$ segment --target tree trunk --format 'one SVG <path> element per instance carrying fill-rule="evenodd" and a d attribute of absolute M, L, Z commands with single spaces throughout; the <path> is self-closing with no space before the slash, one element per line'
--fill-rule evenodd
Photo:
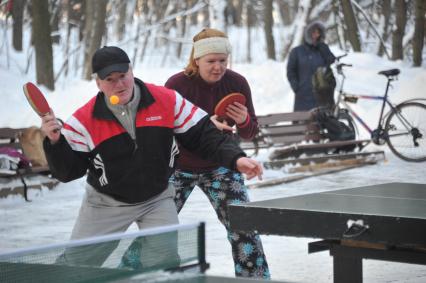
<path fill-rule="evenodd" d="M 347 37 L 352 47 L 355 52 L 362 52 L 361 47 L 360 36 L 357 22 L 355 16 L 353 8 L 351 2 L 351 0 L 340 0 L 342 8 L 342 10 L 346 27 L 346 31 Z"/>
<path fill-rule="evenodd" d="M 273 34 L 273 14 L 272 16 L 273 10 L 273 0 L 267 0 L 263 1 L 264 5 L 263 9 L 264 11 L 264 29 L 267 48 L 267 53 L 268 59 L 276 60 L 275 49 L 275 44 Z"/>
<path fill-rule="evenodd" d="M 422 65 L 422 54 L 424 41 L 425 27 L 424 28 L 425 22 L 425 11 L 426 3 L 422 0 L 416 0 L 415 3 L 415 26 L 413 39 L 412 43 L 413 47 L 413 66 L 417 67 Z"/>
<path fill-rule="evenodd" d="M 100 47 L 105 30 L 106 8 L 108 0 L 100 0 L 98 1 L 86 1 L 86 18 L 85 39 L 86 45 L 84 63 L 83 78 L 87 80 L 91 79 L 92 70 L 91 65 L 91 59 L 96 50 Z"/>
<path fill-rule="evenodd" d="M 392 60 L 403 60 L 403 40 L 407 19 L 407 9 L 405 0 L 395 0 L 395 4 L 394 8 L 395 14 L 395 28 L 393 32 L 392 39 Z"/>
<path fill-rule="evenodd" d="M 248 2 L 247 4 L 246 2 L 246 12 L 247 16 L 246 20 L 247 30 L 247 52 L 246 59 L 248 63 L 251 63 L 252 59 L 251 54 L 251 29 L 254 24 L 254 16 L 255 18 L 254 9 L 252 3 Z"/>
<path fill-rule="evenodd" d="M 180 38 L 184 38 L 186 33 L 187 23 L 187 17 L 185 14 L 184 17 L 183 15 L 178 23 L 177 21 L 177 28 L 179 35 Z M 191 3 L 188 2 L 190 1 L 183 1 L 177 3 L 179 10 L 185 10 L 189 8 Z M 182 42 L 178 42 L 177 45 L 177 50 L 176 55 L 177 53 L 177 58 L 181 58 L 182 54 L 183 45 Z"/>
<path fill-rule="evenodd" d="M 14 0 L 13 5 L 12 11 L 13 25 L 13 38 L 12 40 L 14 49 L 18 51 L 23 51 L 22 47 L 23 25 L 23 17 L 25 4 L 25 0 Z"/>
<path fill-rule="evenodd" d="M 383 0 L 382 3 L 382 14 L 381 16 L 383 21 L 384 21 L 383 25 L 382 36 L 383 42 L 386 42 L 389 36 L 389 27 L 391 12 L 391 1 L 389 0 Z M 378 56 L 382 56 L 385 52 L 383 44 L 380 44 L 380 42 L 379 42 L 380 46 L 378 50 Z"/>
<path fill-rule="evenodd" d="M 292 13 L 290 8 L 290 4 L 289 1 L 283 0 L 277 0 L 277 2 L 279 9 L 279 13 L 282 20 L 284 26 L 286 26 L 290 25 L 292 21 L 292 16 L 291 18 Z"/>
<path fill-rule="evenodd" d="M 243 0 L 235 0 L 233 1 L 235 4 L 235 24 L 236 26 L 241 27 L 243 24 L 242 18 L 243 10 Z"/>
<path fill-rule="evenodd" d="M 60 38 L 59 23 L 62 9 L 60 1 L 56 0 L 54 0 L 49 2 L 50 7 L 51 19 L 50 18 L 51 32 L 52 42 L 56 44 L 60 44 Z"/>
<path fill-rule="evenodd" d="M 215 1 L 215 5 L 209 5 L 209 19 L 210 27 L 213 28 L 220 30 L 226 33 L 226 27 L 224 18 L 224 14 L 227 4 L 225 0 L 217 0 L 219 1 Z"/>
<path fill-rule="evenodd" d="M 44 85 L 50 90 L 54 90 L 53 56 L 52 55 L 52 43 L 50 25 L 49 21 L 50 17 L 48 9 L 48 0 L 32 0 L 32 14 L 33 22 L 32 20 L 33 36 L 36 58 L 36 73 L 37 83 Z"/>
<path fill-rule="evenodd" d="M 126 15 L 127 9 L 127 5 L 128 1 L 118 1 L 118 5 L 117 10 L 118 10 L 118 14 L 115 27 L 115 33 L 118 41 L 121 41 L 123 38 L 125 31 L 126 22 L 127 18 Z"/>

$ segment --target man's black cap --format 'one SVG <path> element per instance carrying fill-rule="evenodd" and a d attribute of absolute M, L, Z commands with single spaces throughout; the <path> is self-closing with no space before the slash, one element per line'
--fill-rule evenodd
<path fill-rule="evenodd" d="M 126 73 L 128 70 L 130 61 L 128 56 L 126 52 L 119 48 L 114 46 L 104 46 L 95 52 L 92 58 L 92 73 L 97 73 L 98 77 L 103 80 L 110 74 L 113 72 L 117 72 Z"/>

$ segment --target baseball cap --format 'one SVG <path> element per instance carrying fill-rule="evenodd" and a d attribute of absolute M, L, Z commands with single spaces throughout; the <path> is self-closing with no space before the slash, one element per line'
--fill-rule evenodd
<path fill-rule="evenodd" d="M 118 47 L 112 46 L 104 46 L 95 52 L 92 58 L 92 73 L 96 73 L 100 79 L 104 79 L 113 72 L 119 72 L 124 73 L 128 71 L 130 61 L 128 56 L 125 51 Z"/>

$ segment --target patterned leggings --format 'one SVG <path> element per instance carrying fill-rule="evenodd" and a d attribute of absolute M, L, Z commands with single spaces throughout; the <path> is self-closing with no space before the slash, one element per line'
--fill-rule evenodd
<path fill-rule="evenodd" d="M 249 199 L 242 175 L 240 173 L 221 167 L 211 172 L 198 174 L 176 170 L 171 179 L 175 186 L 176 191 L 175 202 L 179 213 L 196 185 L 198 186 L 206 195 L 215 210 L 219 220 L 225 227 L 227 231 L 229 241 L 232 247 L 232 253 L 235 266 L 235 272 L 236 276 L 270 279 L 270 275 L 268 266 L 259 235 L 253 232 L 249 233 L 236 232 L 231 231 L 227 209 L 228 204 L 234 204 L 247 203 Z"/>

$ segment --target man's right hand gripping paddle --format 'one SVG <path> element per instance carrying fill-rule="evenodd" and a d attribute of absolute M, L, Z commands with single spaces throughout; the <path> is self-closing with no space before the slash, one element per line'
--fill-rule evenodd
<path fill-rule="evenodd" d="M 42 119 L 42 124 L 41 128 L 45 135 L 54 143 L 58 141 L 60 136 L 60 130 L 61 126 L 54 114 L 43 94 L 37 86 L 30 82 L 27 82 L 23 87 L 24 93 L 29 103 L 33 109 Z"/>

